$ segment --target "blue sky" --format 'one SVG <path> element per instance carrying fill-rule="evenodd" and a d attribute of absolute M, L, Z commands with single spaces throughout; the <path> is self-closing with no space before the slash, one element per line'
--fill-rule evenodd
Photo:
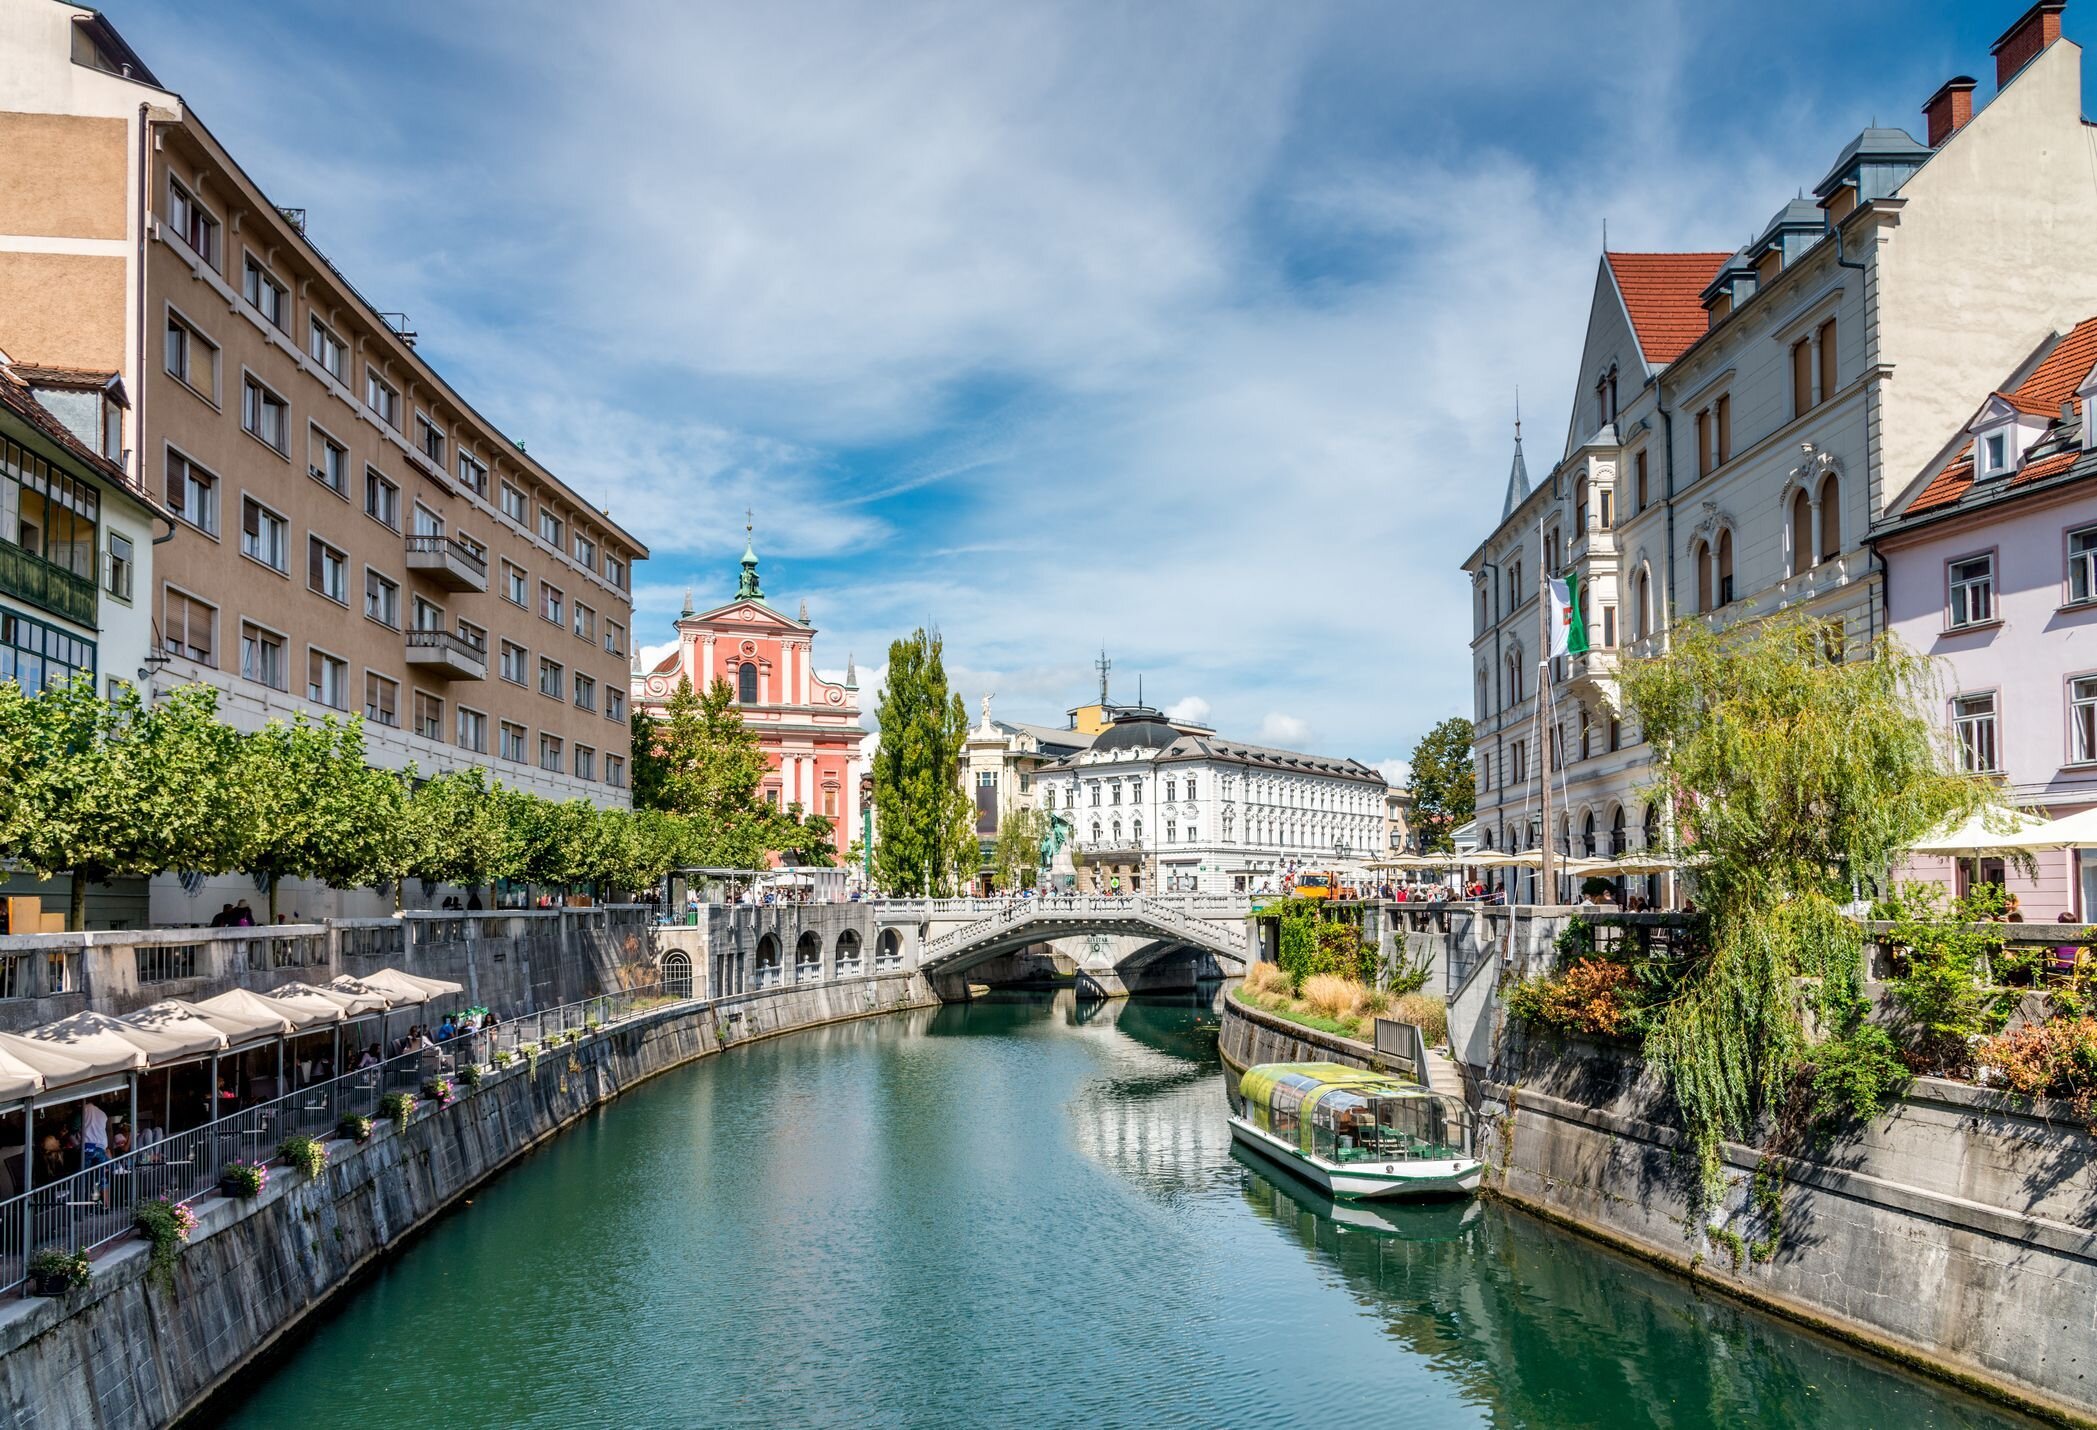
<path fill-rule="evenodd" d="M 1993 92 L 1989 46 L 2024 0 L 1704 3 L 1276 4 L 563 3 L 171 4 L 116 0 L 105 8 L 140 53 L 378 305 L 410 314 L 426 355 L 477 405 L 654 549 L 636 585 L 638 638 L 660 643 L 688 585 L 703 603 L 731 594 L 745 506 L 755 510 L 767 592 L 788 609 L 807 599 L 827 668 L 857 654 L 868 708 L 889 640 L 936 623 L 971 711 L 987 690 L 1004 717 L 1053 721 L 1088 694 L 1102 643 L 1115 659 L 1115 695 L 1183 709 L 1241 737 L 1394 762 L 1440 717 L 1468 712 L 1467 609 L 1459 564 L 1497 518 L 1519 386 L 1532 471 L 1547 470 L 1561 443 L 1603 225 L 1619 249 L 1735 248 L 1874 119 L 1921 133 L 1920 102 L 1960 71 Z M 2097 31 L 2071 6 L 2068 37 Z"/>

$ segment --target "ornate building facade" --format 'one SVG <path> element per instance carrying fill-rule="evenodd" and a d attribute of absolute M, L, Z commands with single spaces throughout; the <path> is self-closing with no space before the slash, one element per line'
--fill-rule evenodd
<path fill-rule="evenodd" d="M 809 624 L 805 602 L 796 618 L 785 615 L 764 600 L 754 547 L 746 546 L 736 595 L 728 604 L 695 613 L 689 596 L 676 624 L 678 647 L 651 670 L 634 672 L 630 694 L 635 706 L 659 716 L 683 678 L 701 692 L 717 678 L 728 684 L 745 723 L 757 729 L 770 769 L 763 791 L 768 803 L 830 818 L 839 862 L 860 832 L 861 788 L 854 771 L 864 737 L 855 672 L 849 659 L 844 682 L 831 682 L 816 673 L 813 649 L 816 628 Z"/>

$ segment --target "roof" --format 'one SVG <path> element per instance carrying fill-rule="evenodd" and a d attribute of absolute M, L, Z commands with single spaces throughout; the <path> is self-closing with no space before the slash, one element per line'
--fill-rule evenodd
<path fill-rule="evenodd" d="M 1673 253 L 1604 252 L 1605 257 L 1648 366 L 1656 369 L 1671 362 L 1703 335 L 1709 324 L 1699 296 L 1732 254 L 1723 252 Z"/>
<path fill-rule="evenodd" d="M 1993 393 L 2021 413 L 2048 419 L 2048 429 L 2026 450 L 2021 467 L 2006 479 L 1990 479 L 1975 500 L 1980 501 L 2076 470 L 2076 475 L 2097 475 L 2097 453 L 2083 452 L 2080 415 L 2062 419 L 2061 410 L 2097 364 L 2097 317 L 2087 318 L 2056 344 L 2022 382 Z M 1974 443 L 1969 439 L 1934 475 L 1924 489 L 1899 512 L 1900 518 L 1944 511 L 1974 496 Z"/>
<path fill-rule="evenodd" d="M 1108 752 L 1119 749 L 1147 749 L 1155 751 L 1152 763 L 1217 761 L 1279 772 L 1345 778 L 1389 787 L 1383 775 L 1358 761 L 1248 744 L 1214 735 L 1191 735 L 1179 732 L 1159 718 L 1117 723 L 1101 733 L 1092 744 L 1091 751 Z M 1081 769 L 1086 751 L 1079 751 L 1044 767 L 1044 771 Z M 1127 732 L 1119 742 L 1113 740 L 1117 732 Z"/>
<path fill-rule="evenodd" d="M 1030 737 L 1045 750 L 1075 751 L 1090 747 L 1097 737 L 1065 727 L 995 719 L 991 722 L 995 728 L 1007 734 Z"/>
<path fill-rule="evenodd" d="M 115 372 L 80 368 L 51 366 L 19 362 L 10 364 L 15 374 L 31 387 L 45 387 L 98 392 L 115 386 L 120 390 L 114 395 L 120 406 L 128 407 L 128 400 L 121 391 L 121 375 Z"/>
<path fill-rule="evenodd" d="M 1514 451 L 1503 508 L 1503 523 L 1515 513 L 1531 490 L 1517 423 Z"/>
<path fill-rule="evenodd" d="M 1889 127 L 1870 127 L 1862 131 L 1845 146 L 1827 174 L 1814 190 L 1816 197 L 1825 198 L 1839 186 L 1846 173 L 1860 160 L 1876 159 L 1919 163 L 1933 153 L 1930 147 L 1901 129 Z"/>
<path fill-rule="evenodd" d="M 63 372 L 79 370 L 41 368 L 26 364 L 0 362 L 0 406 L 24 422 L 50 443 L 63 450 L 64 455 L 95 476 L 172 523 L 174 519 L 164 506 L 133 482 L 125 470 L 89 446 L 37 399 L 24 372 Z"/>

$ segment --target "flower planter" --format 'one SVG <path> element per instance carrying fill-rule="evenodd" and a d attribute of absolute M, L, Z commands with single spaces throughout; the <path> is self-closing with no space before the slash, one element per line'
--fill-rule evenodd
<path fill-rule="evenodd" d="M 31 1278 L 34 1294 L 40 1297 L 58 1297 L 70 1289 L 70 1278 L 61 1273 L 38 1273 Z"/>

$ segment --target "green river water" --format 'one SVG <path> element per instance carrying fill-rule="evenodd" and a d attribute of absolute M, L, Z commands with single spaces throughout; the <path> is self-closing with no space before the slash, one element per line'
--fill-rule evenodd
<path fill-rule="evenodd" d="M 1144 1000 L 1080 1007 L 1064 993 L 904 1014 L 776 1038 L 661 1076 L 591 1117 L 494 1181 L 356 1290 L 284 1359 L 250 1376 L 224 1422 L 243 1427 L 904 1426 L 1092 1426 L 1983 1427 L 2028 1422 L 1751 1312 L 1489 1201 L 1403 1211 L 1340 1207 L 1230 1145 L 1212 1002 Z"/>

